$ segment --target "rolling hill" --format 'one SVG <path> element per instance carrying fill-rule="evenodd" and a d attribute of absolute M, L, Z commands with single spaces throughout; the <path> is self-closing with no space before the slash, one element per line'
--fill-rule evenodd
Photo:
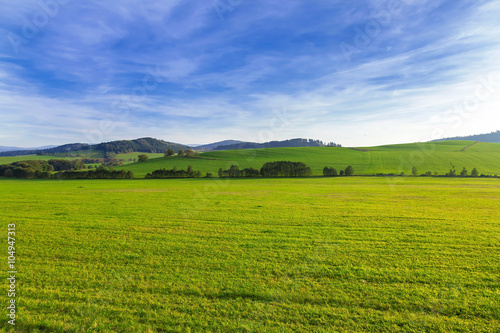
<path fill-rule="evenodd" d="M 399 174 L 403 172 L 411 175 L 411 170 L 414 165 L 420 174 L 429 171 L 433 173 L 446 174 L 453 165 L 459 174 L 464 166 L 470 172 L 473 168 L 477 168 L 480 174 L 500 174 L 500 144 L 490 143 L 476 143 L 472 141 L 442 141 L 436 142 L 393 145 L 363 148 L 321 147 L 275 148 L 202 152 L 198 158 L 175 157 L 163 157 L 152 159 L 146 162 L 134 163 L 122 167 L 123 169 L 132 171 L 136 177 L 143 177 L 149 172 L 163 168 L 170 169 L 174 167 L 186 169 L 189 164 L 197 171 L 204 173 L 210 172 L 217 175 L 219 168 L 228 169 L 233 163 L 242 168 L 252 167 L 259 168 L 266 162 L 282 160 L 303 162 L 310 166 L 314 175 L 322 175 L 322 170 L 326 166 L 344 169 L 349 165 L 353 166 L 356 174 L 361 175 L 386 174 L 390 173 Z"/>
<path fill-rule="evenodd" d="M 223 150 L 246 149 L 251 149 L 274 148 L 301 147 L 313 147 L 336 146 L 341 146 L 332 142 L 328 143 L 325 143 L 319 140 L 306 139 L 302 138 L 297 138 L 281 141 L 272 141 L 263 143 L 247 142 L 239 142 L 234 144 L 220 145 L 213 148 L 213 150 Z"/>
<path fill-rule="evenodd" d="M 124 153 L 140 152 L 151 153 L 162 153 L 168 149 L 172 149 L 176 152 L 181 149 L 185 149 L 189 148 L 185 145 L 169 142 L 148 137 L 132 140 L 123 140 L 107 142 L 94 145 L 90 145 L 85 143 L 75 143 L 63 145 L 43 150 L 43 154 L 50 155 L 54 155 L 64 153 L 84 153 L 87 151 L 99 152 L 104 155 L 107 153 L 113 153 L 117 154 Z M 11 156 L 34 155 L 42 153 L 42 150 L 38 149 L 33 149 L 31 150 L 10 151 L 0 152 L 0 156 Z"/>
<path fill-rule="evenodd" d="M 438 141 L 459 140 L 466 140 L 484 142 L 496 143 L 500 143 L 500 130 L 498 131 L 485 134 L 474 135 L 458 137 L 445 138 L 443 139 L 435 140 L 433 141 Z"/>
<path fill-rule="evenodd" d="M 225 141 L 221 141 L 213 143 L 202 145 L 193 146 L 193 148 L 200 151 L 207 150 L 212 150 L 217 147 L 244 143 L 243 141 L 233 140 L 223 140 Z"/>

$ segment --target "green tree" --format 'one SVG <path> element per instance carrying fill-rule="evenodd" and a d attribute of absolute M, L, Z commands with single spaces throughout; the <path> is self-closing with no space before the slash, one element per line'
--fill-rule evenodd
<path fill-rule="evenodd" d="M 149 158 L 146 154 L 142 154 L 138 156 L 138 161 L 141 162 L 146 162 Z"/>
<path fill-rule="evenodd" d="M 338 176 L 338 173 L 336 169 L 332 167 L 333 168 L 325 167 L 323 170 L 323 176 L 328 177 L 333 177 Z"/>
<path fill-rule="evenodd" d="M 344 174 L 347 176 L 353 176 L 354 174 L 354 170 L 352 166 L 348 166 L 346 169 Z"/>
<path fill-rule="evenodd" d="M 180 149 L 178 152 L 178 156 L 185 156 L 185 153 L 183 149 Z"/>
<path fill-rule="evenodd" d="M 468 172 L 465 167 L 464 167 L 460 174 L 460 176 L 464 177 L 468 175 Z"/>
<path fill-rule="evenodd" d="M 165 153 L 165 157 L 169 157 L 174 155 L 175 154 L 173 149 L 169 148 L 171 149 L 166 150 Z"/>
<path fill-rule="evenodd" d="M 195 155 L 195 152 L 191 149 L 187 149 L 185 153 L 186 153 L 186 156 L 191 157 Z"/>
<path fill-rule="evenodd" d="M 479 175 L 479 174 L 476 168 L 474 168 L 471 173 L 471 176 L 474 177 L 478 177 Z"/>
<path fill-rule="evenodd" d="M 416 167 L 414 165 L 412 169 L 412 174 L 413 176 L 417 176 L 418 175 L 418 171 Z"/>

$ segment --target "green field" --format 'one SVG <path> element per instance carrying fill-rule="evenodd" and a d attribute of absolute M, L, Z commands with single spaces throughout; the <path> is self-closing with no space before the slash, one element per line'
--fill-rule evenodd
<path fill-rule="evenodd" d="M 500 173 L 500 144 L 490 143 L 479 143 L 469 146 L 475 142 L 467 141 L 446 141 L 439 142 L 384 146 L 352 149 L 348 148 L 315 147 L 297 148 L 279 148 L 223 151 L 209 152 L 200 154 L 200 158 L 170 157 L 166 158 L 162 157 L 143 162 L 127 165 L 123 169 L 132 171 L 135 177 L 143 177 L 148 173 L 161 168 L 172 169 L 175 165 L 180 169 L 186 169 L 188 165 L 192 165 L 195 170 L 204 173 L 210 172 L 216 175 L 219 168 L 228 169 L 233 163 L 242 168 L 254 167 L 260 169 L 265 162 L 284 160 L 306 163 L 310 167 L 315 175 L 322 175 L 322 170 L 326 166 L 344 169 L 349 165 L 353 165 L 356 175 L 372 175 L 381 173 L 410 174 L 414 165 L 421 175 L 428 171 L 442 175 L 448 172 L 453 165 L 459 174 L 464 166 L 470 173 L 473 168 L 477 168 L 480 173 L 495 175 Z"/>
<path fill-rule="evenodd" d="M 338 178 L 272 179 L 98 180 L 72 181 L 13 180 L 0 179 L 0 205 L 5 238 L 8 223 L 15 223 L 17 231 L 18 306 L 16 332 L 331 332 L 500 332 L 500 179 L 342 177 Z M 0 329 L 8 331 L 7 317 L 3 314 Z M 4 310 L 6 315 L 7 290 L 5 286 Z"/>

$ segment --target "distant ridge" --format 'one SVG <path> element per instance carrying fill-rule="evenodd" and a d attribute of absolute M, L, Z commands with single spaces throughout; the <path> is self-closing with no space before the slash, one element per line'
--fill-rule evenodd
<path fill-rule="evenodd" d="M 105 153 L 129 153 L 134 152 L 157 153 L 162 153 L 169 149 L 173 149 L 176 153 L 181 149 L 185 150 L 190 148 L 189 146 L 148 137 L 131 140 L 120 140 L 100 143 L 93 145 L 85 143 L 74 143 L 48 148 L 43 148 L 12 150 L 0 152 L 0 156 L 48 155 L 71 153 L 90 150 L 97 151 L 101 151 Z M 328 146 L 337 147 L 341 147 L 341 145 L 331 142 L 327 143 L 319 140 L 297 138 L 283 141 L 272 141 L 264 143 L 246 142 L 235 140 L 227 140 L 199 146 L 193 147 L 194 149 L 202 151 L 244 149 L 271 148 L 316 147 L 324 147 Z"/>
<path fill-rule="evenodd" d="M 193 146 L 197 150 L 211 150 L 219 146 L 221 146 L 237 144 L 243 143 L 243 141 L 235 140 L 223 140 L 225 141 L 221 141 L 209 144 Z"/>
<path fill-rule="evenodd" d="M 162 153 L 168 149 L 173 149 L 176 153 L 181 149 L 188 149 L 189 147 L 184 145 L 151 138 L 139 138 L 141 139 L 129 140 L 121 140 L 102 143 L 94 145 L 90 145 L 85 143 L 77 143 L 67 144 L 47 149 L 36 149 L 26 150 L 8 151 L 0 152 L 0 156 L 18 156 L 40 154 L 50 155 L 60 153 L 68 153 L 77 151 L 92 150 L 104 151 L 104 153 L 124 153 L 135 152 L 158 153 Z"/>
<path fill-rule="evenodd" d="M 54 145 L 48 145 L 50 146 L 45 146 L 33 148 L 12 147 L 8 146 L 0 146 L 0 152 L 15 151 L 32 150 L 36 150 L 47 149 L 57 147 Z"/>
<path fill-rule="evenodd" d="M 468 136 L 462 136 L 446 138 L 435 140 L 432 141 L 437 141 L 458 140 L 463 140 L 474 141 L 483 142 L 496 143 L 500 143 L 500 130 L 497 131 L 485 134 L 472 135 Z"/>
<path fill-rule="evenodd" d="M 299 138 L 281 141 L 272 141 L 264 143 L 246 142 L 241 142 L 236 144 L 224 145 L 217 146 L 212 150 L 222 150 L 245 149 L 273 148 L 280 148 L 303 147 L 323 147 L 328 146 L 337 147 L 341 147 L 341 145 L 332 142 L 326 143 L 322 141 L 318 140 Z"/>

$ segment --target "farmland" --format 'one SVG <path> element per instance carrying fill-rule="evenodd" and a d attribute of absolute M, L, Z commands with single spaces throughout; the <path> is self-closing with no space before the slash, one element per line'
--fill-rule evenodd
<path fill-rule="evenodd" d="M 480 173 L 495 175 L 500 173 L 500 144 L 490 143 L 476 143 L 469 141 L 446 141 L 439 142 L 408 144 L 361 148 L 316 147 L 294 148 L 278 148 L 220 151 L 203 153 L 197 158 L 174 157 L 150 159 L 146 162 L 129 164 L 122 168 L 128 171 L 132 171 L 136 177 L 142 178 L 149 172 L 163 168 L 170 169 L 175 166 L 181 169 L 186 169 L 190 165 L 204 174 L 208 172 L 216 174 L 219 168 L 228 169 L 233 163 L 242 168 L 259 168 L 266 162 L 284 160 L 296 162 L 303 162 L 311 168 L 314 175 L 321 175 L 325 166 L 343 169 L 352 164 L 357 175 L 372 175 L 381 173 L 410 174 L 414 165 L 421 174 L 428 171 L 442 175 L 448 172 L 453 165 L 459 173 L 465 166 L 469 172 L 476 167 Z"/>
<path fill-rule="evenodd" d="M 60 181 L 0 179 L 0 200 L 2 224 L 16 223 L 19 287 L 17 332 L 140 332 L 155 331 L 178 332 L 224 331 L 235 332 L 269 331 L 436 332 L 492 332 L 500 330 L 500 209 L 500 181 L 496 179 L 343 177 L 339 178 L 265 179 L 101 180 Z M 205 154 L 212 157 L 235 152 L 218 152 Z M 7 330 L 6 320 L 0 326 Z"/>

